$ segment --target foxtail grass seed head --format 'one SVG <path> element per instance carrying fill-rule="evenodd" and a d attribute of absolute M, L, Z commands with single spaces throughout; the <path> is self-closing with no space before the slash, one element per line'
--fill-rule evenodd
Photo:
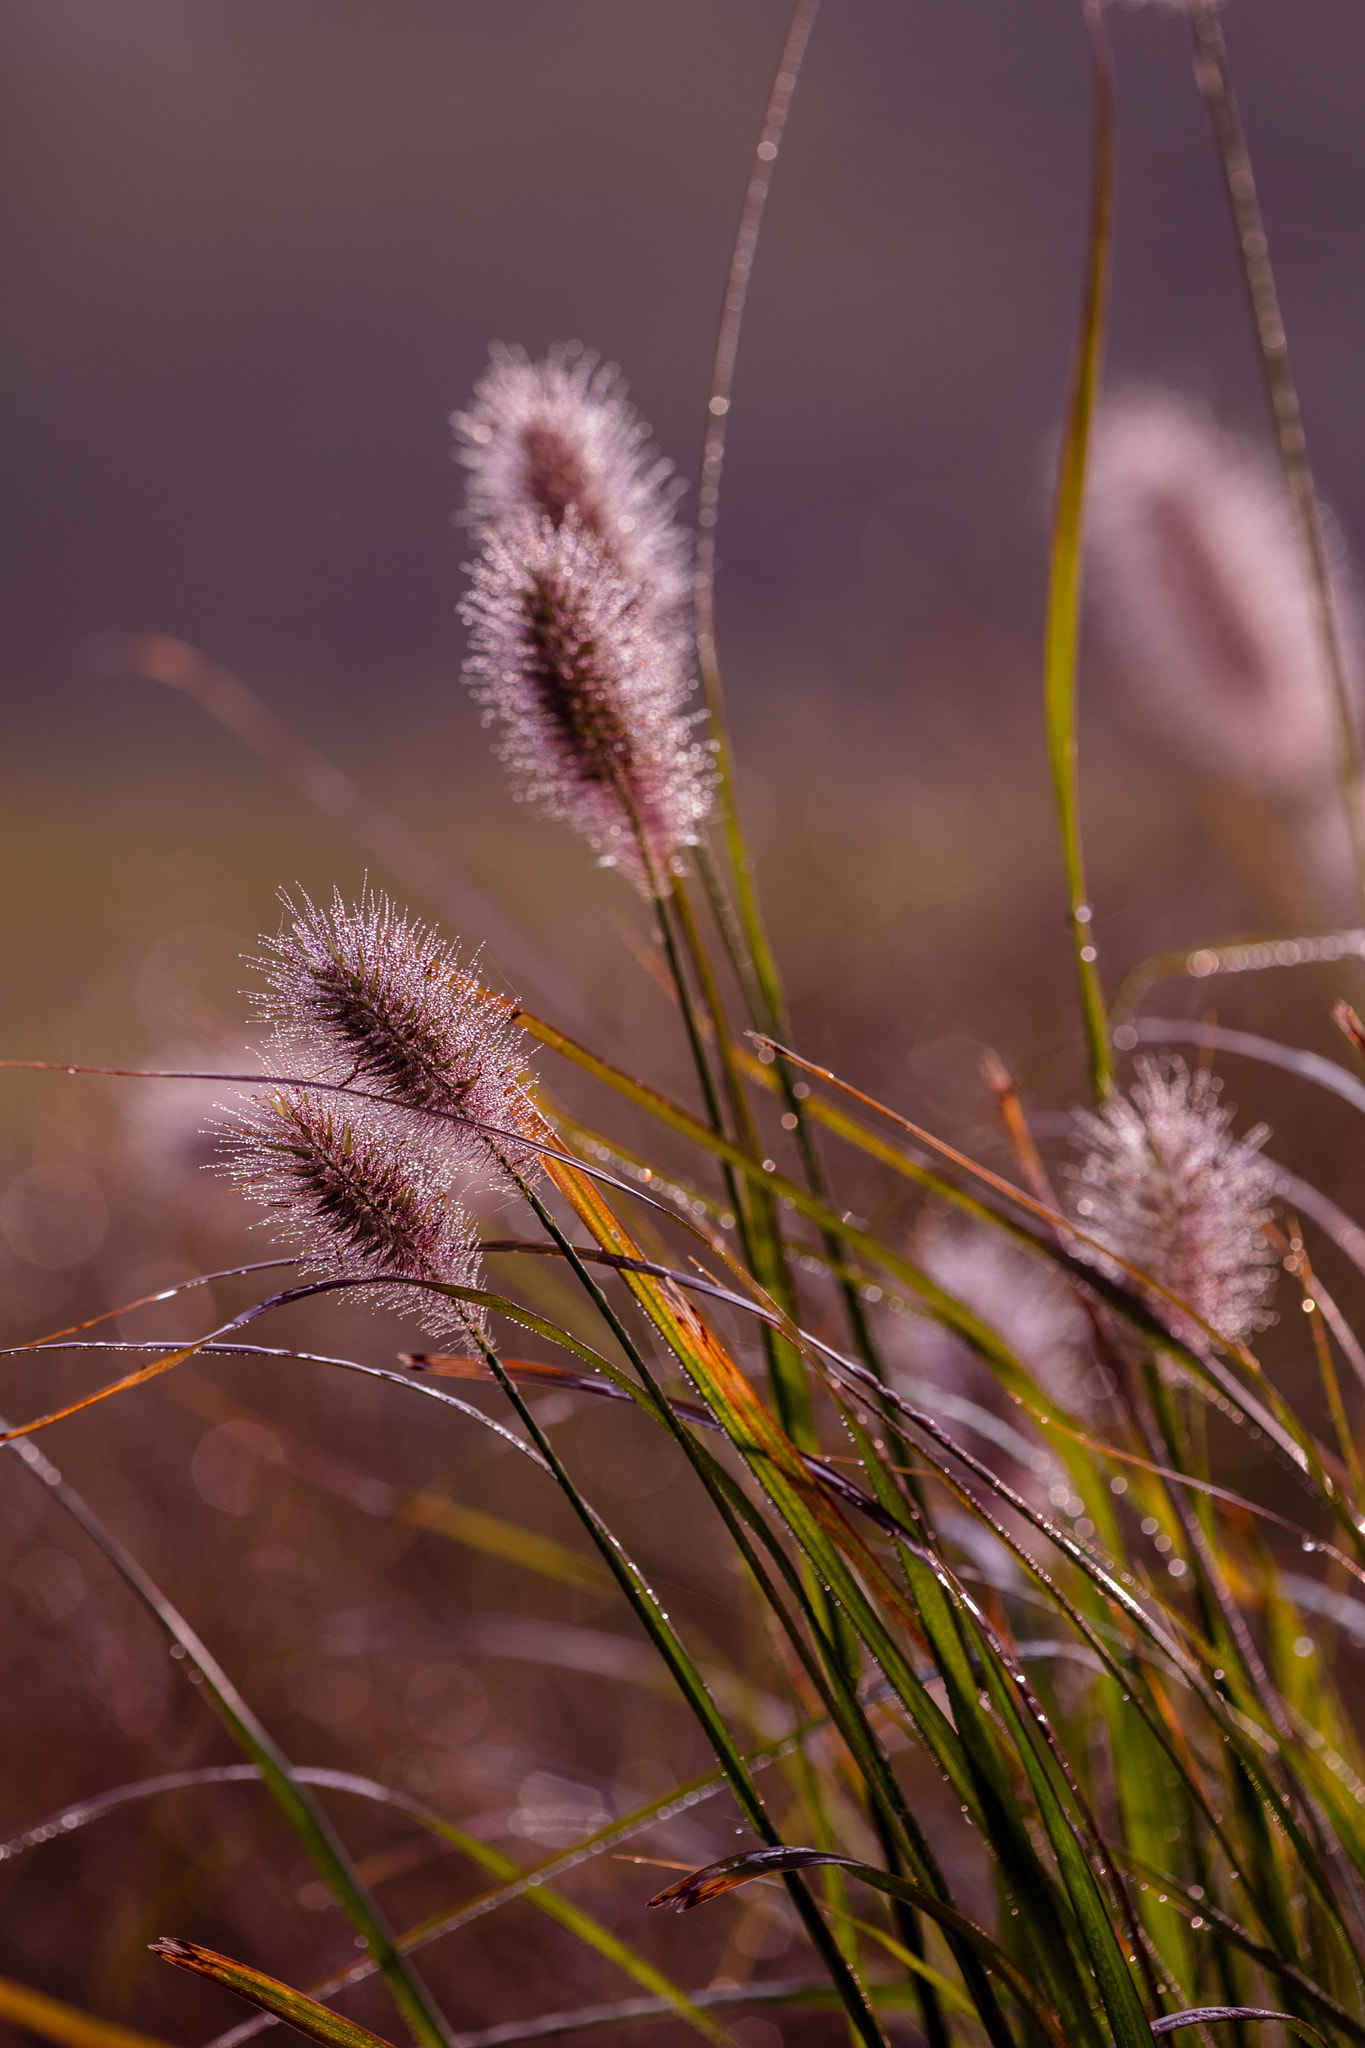
<path fill-rule="evenodd" d="M 647 883 L 646 860 L 662 883 L 678 850 L 693 840 L 710 807 L 713 777 L 709 753 L 696 739 L 684 706 L 691 687 L 674 632 L 662 630 L 601 541 L 570 512 L 560 524 L 525 512 L 488 531 L 462 611 L 470 636 L 466 674 L 488 720 L 501 728 L 499 751 L 520 800 L 539 804 L 553 817 L 569 824 L 609 863 L 619 864 L 641 888 Z"/>
<path fill-rule="evenodd" d="M 458 458 L 468 471 L 468 518 L 476 533 L 529 517 L 536 526 L 545 518 L 557 529 L 571 516 L 598 544 L 619 577 L 659 621 L 677 623 L 691 596 L 691 545 L 673 512 L 681 488 L 671 466 L 649 443 L 649 430 L 626 401 L 619 371 L 576 343 L 563 343 L 536 364 L 520 349 L 494 344 L 488 369 L 475 387 L 469 410 L 452 415 Z"/>
<path fill-rule="evenodd" d="M 1073 1411 L 1088 1413 L 1108 1386 L 1094 1360 L 1089 1321 L 1073 1289 L 1050 1263 L 1021 1249 L 996 1230 L 976 1225 L 937 1221 L 916 1233 L 915 1259 L 927 1274 L 1000 1338 L 1034 1378 L 1044 1395 Z M 989 1401 L 996 1391 L 994 1382 L 960 1337 L 942 1325 L 923 1320 L 912 1325 L 912 1347 L 916 1365 L 937 1384 L 950 1389 L 979 1379 L 981 1388 L 971 1387 L 972 1397 Z"/>
<path fill-rule="evenodd" d="M 278 1088 L 231 1111 L 224 1129 L 225 1167 L 242 1192 L 268 1209 L 279 1240 L 301 1248 L 313 1277 L 378 1283 L 364 1292 L 394 1308 L 402 1291 L 379 1283 L 398 1279 L 467 1287 L 478 1286 L 479 1254 L 472 1227 L 453 1200 L 452 1162 L 414 1133 L 410 1121 L 376 1106 L 301 1088 Z M 478 1307 L 445 1298 L 424 1287 L 420 1292 L 422 1325 L 437 1337 L 483 1327 Z"/>
<path fill-rule="evenodd" d="M 258 1000 L 262 1018 L 272 1026 L 271 1070 L 313 1080 L 352 1084 L 415 1116 L 423 1143 L 438 1144 L 456 1167 L 487 1174 L 500 1154 L 522 1174 L 534 1171 L 536 1154 L 516 1140 L 530 1129 L 533 1112 L 523 1085 L 524 1041 L 512 1004 L 485 988 L 452 948 L 421 922 L 402 916 L 385 896 L 369 892 L 352 908 L 336 893 L 329 911 L 285 896 L 286 920 L 279 934 L 263 941 L 266 988 Z"/>
<path fill-rule="evenodd" d="M 1220 427 L 1203 405 L 1169 390 L 1139 387 L 1109 404 L 1097 421 L 1089 479 L 1088 561 L 1096 613 L 1153 715 L 1202 761 L 1254 787 L 1293 797 L 1326 788 L 1334 775 L 1336 734 L 1332 693 L 1315 620 L 1311 588 L 1284 483 L 1272 458 Z M 1349 671 L 1358 683 L 1361 672 L 1361 632 L 1340 540 L 1329 523 L 1333 579 Z"/>
<path fill-rule="evenodd" d="M 1221 1104 L 1219 1081 L 1173 1057 L 1161 1062 L 1142 1057 L 1129 1097 L 1110 1100 L 1098 1112 L 1076 1111 L 1074 1143 L 1083 1155 L 1080 1163 L 1064 1169 L 1071 1186 L 1071 1212 L 1090 1237 L 1154 1278 L 1229 1342 L 1241 1342 L 1272 1322 L 1269 1304 L 1278 1269 L 1265 1230 L 1272 1217 L 1273 1177 L 1258 1151 L 1269 1133 L 1260 1125 L 1240 1139 L 1231 1135 L 1232 1109 Z M 1203 1341 L 1194 1321 L 1157 1296 L 1152 1305 L 1183 1339 Z"/>

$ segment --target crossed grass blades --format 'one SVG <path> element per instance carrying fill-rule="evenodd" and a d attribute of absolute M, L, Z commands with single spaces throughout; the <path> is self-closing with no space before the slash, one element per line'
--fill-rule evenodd
<path fill-rule="evenodd" d="M 477 965 L 376 893 L 322 910 L 300 897 L 263 951 L 261 1072 L 211 1076 L 238 1091 L 221 1113 L 222 1165 L 282 1244 L 289 1283 L 202 1338 L 154 1345 L 106 1336 L 109 1317 L 18 1350 L 144 1353 L 117 1381 L 1 1433 L 21 1471 L 71 1518 L 157 1623 L 244 1760 L 122 1785 L 0 1844 L 5 1861 L 130 1803 L 209 1782 L 262 1784 L 350 1922 L 359 1951 L 307 1992 L 174 1934 L 154 1952 L 257 2008 L 224 2042 L 282 2022 L 337 2048 L 383 2047 L 338 2005 L 376 1974 L 413 2039 L 440 2048 L 453 2030 L 415 1958 L 456 1930 L 521 1900 L 599 1960 L 608 1998 L 459 2036 L 468 2048 L 670 2017 L 723 2044 L 727 2012 L 830 2012 L 870 2048 L 899 2026 L 934 2044 L 1127 2048 L 1185 2028 L 1365 2041 L 1365 1784 L 1355 1730 L 1334 1688 L 1328 1621 L 1365 1620 L 1365 1496 L 1340 1361 L 1365 1380 L 1365 1352 L 1319 1281 L 1258 1130 L 1239 1136 L 1206 1065 L 1149 1059 L 1122 1093 L 1103 993 L 1080 834 L 1073 719 L 1081 549 L 1092 416 L 1098 399 L 1112 229 L 1113 91 L 1100 15 L 1090 9 L 1097 113 L 1092 239 L 1057 501 L 1047 644 L 1046 706 L 1094 1104 L 1074 1121 L 1074 1161 L 1054 1189 L 1009 1073 L 990 1070 L 1014 1177 L 986 1169 L 795 1049 L 734 803 L 710 616 L 710 551 L 738 314 L 727 299 L 706 447 L 702 660 L 710 729 L 692 712 L 691 551 L 670 477 L 613 372 L 567 344 L 541 362 L 501 349 L 455 427 L 470 481 L 470 673 L 519 794 L 572 827 L 645 898 L 696 1075 L 698 1114 L 485 985 Z M 368 1377 L 452 1429 L 490 1429 L 515 1450 L 526 1488 L 557 1488 L 579 1531 L 576 1548 L 443 1502 L 413 1505 L 413 1519 L 553 1580 L 609 1591 L 653 1682 L 669 1686 L 704 1737 L 714 1767 L 529 1867 L 399 1785 L 291 1761 L 186 1619 L 44 1454 L 43 1429 L 195 1358 L 284 1360 Z M 555 1443 L 544 1389 L 576 1403 L 631 1403 L 689 1479 L 680 1543 L 704 1520 L 730 1546 L 782 1696 L 688 1639 Z M 643 1885 L 616 1929 L 569 1897 L 572 1871 L 620 1853 L 678 1870 L 668 1827 L 726 1793 L 742 1825 L 739 1852 L 676 1875 L 649 1903 L 690 1913 L 750 1884 L 781 1885 L 807 1955 L 800 1975 L 681 1983 L 648 1954 Z M 485 1888 L 399 1932 L 318 1795 L 326 1791 L 396 1814 L 483 1873 Z M 263 1318 L 320 1296 L 401 1307 L 439 1344 L 386 1367 L 256 1341 Z M 690 1173 L 562 1116 L 530 1058 L 538 1044 L 691 1148 Z M 1283 1270 L 1306 1312 L 1293 1320 L 1321 1383 L 1326 1441 L 1280 1395 L 1251 1350 Z M 843 1208 L 835 1164 L 849 1150 L 949 1220 L 904 1242 Z M 67 2048 L 147 2048 L 148 2039 L 19 1984 L 0 1983 L 0 2015 Z M 738 307 L 813 5 L 805 0 L 784 49 L 730 278 Z M 1196 53 L 1241 228 L 1251 200 L 1217 18 L 1193 0 Z M 1234 1491 L 1214 1475 L 1229 1424 L 1288 1475 L 1294 1513 Z M 1258 513 L 1248 524 L 1277 555 L 1232 626 L 1253 646 L 1269 589 L 1293 580 L 1294 529 Z M 1284 440 L 1318 621 L 1334 603 L 1300 448 Z M 1150 530 L 1127 559 L 1115 515 L 1104 529 L 1106 588 L 1151 574 Z M 1188 727 L 1214 746 L 1236 663 Z M 1193 576 L 1185 594 L 1211 590 L 1225 647 L 1239 587 Z M 550 1293 L 489 1285 L 485 1257 L 502 1271 L 556 1274 Z M 452 1381 L 495 1384 L 507 1422 L 450 1390 Z M 1321 677 L 1318 772 L 1340 704 Z M 1292 691 L 1257 698 L 1258 742 Z M 1296 1545 L 1324 1562 L 1325 1577 L 1285 1568 Z M 549 1356 L 510 1356 L 506 1330 L 531 1336 Z M 1337 755 L 1348 802 L 1356 799 L 1353 743 Z M 1266 381 L 1283 398 L 1289 362 L 1279 349 Z M 1107 504 L 1124 488 L 1110 436 Z"/>

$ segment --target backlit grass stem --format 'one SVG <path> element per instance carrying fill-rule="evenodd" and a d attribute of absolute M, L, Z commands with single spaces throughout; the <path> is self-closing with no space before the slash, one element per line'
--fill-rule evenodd
<path fill-rule="evenodd" d="M 1068 909 L 1092 1088 L 1097 1101 L 1108 1095 L 1112 1086 L 1107 1020 L 1098 971 L 1093 911 L 1086 884 L 1080 816 L 1076 706 L 1081 594 L 1082 537 L 1088 445 L 1102 374 L 1113 235 L 1113 199 L 1116 126 L 1112 66 L 1099 0 L 1086 0 L 1085 17 L 1090 40 L 1095 111 L 1094 167 L 1086 275 L 1059 466 L 1052 540 L 1045 642 L 1045 708 L 1048 751 L 1059 818 L 1068 892 Z"/>

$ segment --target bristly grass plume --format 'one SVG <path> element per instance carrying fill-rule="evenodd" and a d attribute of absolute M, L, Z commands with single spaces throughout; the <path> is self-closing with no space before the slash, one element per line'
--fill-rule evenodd
<path fill-rule="evenodd" d="M 985 1226 L 936 1218 L 916 1232 L 916 1260 L 929 1276 L 1000 1337 L 1052 1398 L 1080 1413 L 1092 1409 L 1095 1362 L 1089 1322 L 1076 1293 L 1053 1267 Z M 977 1381 L 988 1403 L 996 1384 L 962 1338 L 926 1317 L 908 1325 L 909 1346 L 916 1366 L 946 1389 Z"/>
<path fill-rule="evenodd" d="M 1266 1327 L 1277 1268 L 1265 1230 L 1272 1217 L 1273 1176 L 1257 1153 L 1269 1132 L 1260 1125 L 1240 1139 L 1231 1135 L 1232 1109 L 1219 1103 L 1220 1084 L 1201 1068 L 1192 1074 L 1178 1057 L 1161 1063 L 1143 1057 L 1129 1098 L 1111 1098 L 1097 1113 L 1077 1111 L 1075 1145 L 1085 1153 L 1081 1164 L 1065 1169 L 1073 1189 L 1072 1210 L 1089 1235 L 1169 1289 L 1227 1341 L 1237 1343 Z M 1176 1315 L 1171 1324 L 1182 1338 L 1198 1344 L 1200 1335 L 1189 1316 Z M 1170 1317 L 1169 1305 L 1157 1301 L 1158 1312 Z"/>
<path fill-rule="evenodd" d="M 709 752 L 697 739 L 686 703 L 694 688 L 684 610 L 689 590 L 690 545 L 673 518 L 670 467 L 655 456 L 610 372 L 561 348 L 539 365 L 508 349 L 497 352 L 468 413 L 454 416 L 470 475 L 469 518 L 482 547 L 461 612 L 471 636 L 465 672 L 488 721 L 502 728 L 499 749 L 519 799 L 536 803 L 580 833 L 607 862 L 620 864 L 640 887 L 663 886 L 679 850 L 694 839 L 711 806 L 713 776 Z"/>
<path fill-rule="evenodd" d="M 467 517 L 477 535 L 525 515 L 558 528 L 570 515 L 599 544 L 623 582 L 660 621 L 677 627 L 690 601 L 692 540 L 673 513 L 682 489 L 671 464 L 650 444 L 649 429 L 628 403 L 619 370 L 571 343 L 556 345 L 542 362 L 532 363 L 523 350 L 494 344 L 488 369 L 476 385 L 469 410 L 452 414 L 459 459 L 467 471 Z"/>
<path fill-rule="evenodd" d="M 246 1195 L 266 1207 L 282 1241 L 300 1247 L 315 1278 L 379 1282 L 397 1279 L 470 1288 L 478 1285 L 479 1251 L 472 1226 L 455 1201 L 453 1162 L 434 1145 L 416 1142 L 409 1123 L 378 1107 L 301 1088 L 278 1088 L 231 1111 L 224 1125 L 225 1168 Z M 477 1309 L 420 1288 L 422 1325 L 437 1337 L 482 1326 Z M 395 1306 L 395 1289 L 378 1285 L 360 1290 Z"/>
<path fill-rule="evenodd" d="M 370 893 L 352 908 L 337 894 L 329 911 L 285 897 L 287 920 L 280 933 L 263 941 L 261 1016 L 273 1029 L 264 1055 L 269 1073 L 290 1078 L 228 1114 L 227 1171 L 278 1218 L 287 1241 L 302 1245 L 321 1277 L 397 1278 L 470 1287 L 477 1285 L 479 1261 L 475 1232 L 459 1201 L 478 1180 L 502 1187 L 534 1170 L 535 1151 L 521 1142 L 534 1115 L 520 1078 L 525 1059 L 512 1005 L 489 990 L 427 926 L 401 916 L 384 897 Z M 436 1335 L 482 1326 L 476 1312 L 424 1292 L 423 1322 Z"/>
<path fill-rule="evenodd" d="M 1206 407 L 1173 391 L 1138 387 L 1112 402 L 1099 416 L 1092 457 L 1088 545 L 1092 586 L 1101 620 L 1153 713 L 1202 761 L 1251 785 L 1293 797 L 1330 789 L 1335 759 L 1334 709 L 1321 655 L 1310 588 L 1283 480 L 1271 457 L 1218 425 Z M 1359 674 L 1359 630 L 1348 595 L 1346 562 L 1338 540 L 1334 574 L 1352 669 Z"/>
<path fill-rule="evenodd" d="M 386 897 L 370 892 L 353 908 L 336 892 L 329 912 L 284 896 L 287 919 L 279 934 L 262 941 L 266 987 L 258 999 L 259 1015 L 272 1026 L 271 1069 L 331 1083 L 352 1083 L 425 1124 L 424 1141 L 440 1140 L 453 1161 L 482 1172 L 502 1156 L 523 1171 L 533 1168 L 535 1154 L 517 1143 L 533 1115 L 522 1079 L 527 1060 L 514 1006 L 485 987 L 452 947 L 421 922 L 401 915 Z"/>

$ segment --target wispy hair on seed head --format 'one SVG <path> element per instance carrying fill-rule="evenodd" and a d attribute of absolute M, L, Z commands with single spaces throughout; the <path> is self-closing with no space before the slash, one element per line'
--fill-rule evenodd
<path fill-rule="evenodd" d="M 474 1228 L 459 1202 L 472 1180 L 504 1184 L 534 1169 L 536 1153 L 520 1141 L 534 1114 L 521 1082 L 522 1048 L 512 1004 L 490 992 L 429 927 L 401 915 L 386 898 L 370 891 L 351 907 L 336 893 L 329 911 L 320 910 L 305 896 L 283 898 L 288 916 L 279 934 L 263 940 L 261 1014 L 272 1028 L 267 1067 L 292 1078 L 226 1113 L 227 1170 L 248 1195 L 267 1206 L 286 1241 L 302 1246 L 316 1274 L 356 1281 L 396 1279 L 470 1287 L 478 1284 L 479 1254 Z M 480 1315 L 423 1289 L 422 1321 L 435 1336 L 482 1328 Z"/>
<path fill-rule="evenodd" d="M 1153 1277 L 1229 1342 L 1241 1342 L 1274 1320 L 1268 1308 L 1278 1269 L 1265 1232 L 1272 1215 L 1274 1175 L 1257 1153 L 1269 1133 L 1260 1125 L 1240 1139 L 1231 1135 L 1232 1109 L 1220 1103 L 1220 1083 L 1201 1069 L 1192 1074 L 1176 1056 L 1160 1061 L 1145 1057 L 1136 1061 L 1137 1078 L 1127 1098 L 1111 1098 L 1098 1112 L 1076 1111 L 1074 1144 L 1084 1154 L 1080 1163 L 1063 1169 L 1072 1185 L 1071 1209 L 1088 1236 Z M 1176 1317 L 1177 1334 L 1197 1343 L 1201 1336 L 1189 1317 Z M 1158 1313 L 1170 1315 L 1169 1305 L 1157 1300 Z"/>
<path fill-rule="evenodd" d="M 691 592 L 691 543 L 673 514 L 682 486 L 673 476 L 673 466 L 650 444 L 649 429 L 627 402 L 620 370 L 573 342 L 555 344 L 542 362 L 532 362 L 523 349 L 494 343 L 488 368 L 476 386 L 469 409 L 452 415 L 460 460 L 468 472 L 468 518 L 477 532 L 526 516 L 559 527 L 571 516 L 594 538 L 620 577 L 660 619 L 675 623 Z"/>
<path fill-rule="evenodd" d="M 570 512 L 559 526 L 529 513 L 509 518 L 488 534 L 461 612 L 471 633 L 466 673 L 488 720 L 501 726 L 500 756 L 510 772 L 518 799 L 539 804 L 645 887 L 648 865 L 662 879 L 679 850 L 694 838 L 711 805 L 713 774 L 709 753 L 697 740 L 685 706 L 691 686 L 673 632 L 662 629 L 599 539 Z"/>
<path fill-rule="evenodd" d="M 415 1135 L 410 1122 L 376 1105 L 285 1087 L 244 1102 L 229 1112 L 223 1130 L 226 1171 L 249 1198 L 265 1206 L 278 1239 L 301 1249 L 313 1277 L 377 1283 L 360 1291 L 393 1306 L 396 1289 L 378 1283 L 400 1279 L 465 1287 L 478 1285 L 479 1251 L 472 1225 L 454 1201 L 454 1169 L 449 1155 Z M 443 1297 L 425 1286 L 419 1290 L 422 1325 L 436 1337 L 483 1328 L 478 1308 Z"/>
<path fill-rule="evenodd" d="M 461 612 L 472 637 L 465 673 L 489 721 L 501 727 L 500 753 L 520 800 L 536 803 L 577 831 L 608 861 L 623 865 L 640 887 L 664 883 L 676 854 L 695 836 L 711 805 L 714 777 L 711 755 L 695 739 L 686 703 L 694 688 L 685 611 L 691 592 L 692 546 L 675 519 L 671 468 L 648 443 L 648 430 L 626 402 L 617 371 L 573 344 L 559 344 L 538 364 L 520 350 L 497 345 L 468 411 L 452 416 L 468 477 L 468 517 L 482 547 Z"/>
<path fill-rule="evenodd" d="M 1096 425 L 1089 484 L 1089 559 L 1099 615 L 1153 712 L 1202 759 L 1252 785 L 1291 795 L 1327 788 L 1335 772 L 1335 721 L 1301 549 L 1282 479 L 1272 459 L 1216 423 L 1206 406 L 1161 387 L 1136 387 L 1109 404 Z M 1360 636 L 1352 605 L 1342 603 L 1351 666 L 1360 673 Z M 1339 540 L 1333 577 L 1341 600 L 1347 599 L 1347 569 Z"/>
<path fill-rule="evenodd" d="M 485 988 L 453 947 L 420 921 L 403 916 L 384 895 L 368 892 L 352 907 L 336 891 L 329 911 L 320 910 L 306 897 L 284 897 L 286 920 L 279 934 L 263 941 L 266 988 L 258 999 L 261 1014 L 273 1027 L 272 1062 L 277 1070 L 335 1083 L 348 1079 L 395 1107 L 430 1122 L 426 1135 L 468 1170 L 490 1170 L 499 1150 L 523 1172 L 533 1167 L 534 1154 L 514 1142 L 532 1115 L 521 1077 L 525 1065 L 524 1044 L 512 1004 Z M 510 1134 L 504 1145 L 475 1126 Z"/>

